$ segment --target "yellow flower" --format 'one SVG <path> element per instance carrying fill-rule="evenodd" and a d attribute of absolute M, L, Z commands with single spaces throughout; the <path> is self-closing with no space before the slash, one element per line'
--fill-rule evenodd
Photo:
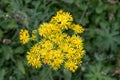
<path fill-rule="evenodd" d="M 19 35 L 20 33 L 20 40 L 22 44 L 24 44 L 28 43 L 28 42 L 30 38 L 30 34 L 29 36 L 28 30 L 21 29 Z"/>
<path fill-rule="evenodd" d="M 78 66 L 75 64 L 77 63 L 75 63 L 70 60 L 69 60 L 65 62 L 65 68 L 69 69 L 70 71 L 75 72 L 77 70 Z"/>
<path fill-rule="evenodd" d="M 70 38 L 70 41 L 73 41 L 71 43 L 77 46 L 82 45 L 82 41 L 83 41 L 81 37 L 75 35 L 71 35 L 73 36 Z"/>
<path fill-rule="evenodd" d="M 57 25 L 61 28 L 64 29 L 68 29 L 68 26 L 70 26 L 73 20 L 73 19 L 69 12 L 64 12 L 61 10 L 59 11 L 58 11 L 56 15 L 53 17 L 52 18 L 50 22 Z"/>
<path fill-rule="evenodd" d="M 73 26 L 72 24 L 70 28 L 74 30 L 76 34 L 77 33 L 83 33 L 84 31 L 84 29 L 81 25 L 77 24 L 73 24 Z"/>
<path fill-rule="evenodd" d="M 59 50 L 51 50 L 47 51 L 46 55 L 44 55 L 43 62 L 48 64 L 49 65 L 55 70 L 59 69 L 60 66 L 63 62 L 64 58 L 64 54 Z"/>
<path fill-rule="evenodd" d="M 35 44 L 30 50 L 30 52 L 27 52 L 27 56 L 26 56 L 29 64 L 33 65 L 32 66 L 37 68 L 41 66 L 42 65 L 40 59 L 41 61 L 40 54 L 41 56 L 40 51 L 40 45 L 39 44 Z"/>
<path fill-rule="evenodd" d="M 44 38 L 41 42 L 41 46 L 43 50 L 44 49 L 48 50 L 53 49 L 53 45 L 54 45 L 50 40 L 46 40 Z"/>
<path fill-rule="evenodd" d="M 83 48 L 83 41 L 81 37 L 76 34 L 78 34 L 83 33 L 84 29 L 83 27 L 78 24 L 73 24 L 73 19 L 69 12 L 64 12 L 61 10 L 59 11 L 58 11 L 56 15 L 51 18 L 50 22 L 46 22 L 42 24 L 38 27 L 38 33 L 41 37 L 42 35 L 42 39 L 34 44 L 33 45 L 27 53 L 27 57 L 28 63 L 34 67 L 38 68 L 45 64 L 49 65 L 53 70 L 57 70 L 62 66 L 67 69 L 73 72 L 75 72 L 82 63 L 82 59 L 85 54 L 85 50 Z M 26 43 L 29 41 L 29 35 L 27 30 L 21 30 L 20 33 L 20 39 L 24 45 Z M 37 36 L 36 37 L 37 30 L 33 30 L 32 33 L 31 40 L 36 40 Z M 71 29 L 73 30 L 73 34 L 71 35 L 67 32 L 70 28 L 71 31 Z"/>
<path fill-rule="evenodd" d="M 51 23 L 42 23 L 44 24 L 40 25 L 38 29 L 39 35 L 44 36 L 42 37 L 46 38 L 52 35 L 53 34 L 54 34 L 60 31 L 60 28 L 57 26 Z"/>
<path fill-rule="evenodd" d="M 29 65 L 30 63 L 33 67 L 37 67 L 35 68 L 41 67 L 42 63 L 41 65 L 41 62 L 39 58 L 41 58 L 37 55 L 36 55 L 32 52 L 28 52 L 27 57 L 26 55 Z"/>

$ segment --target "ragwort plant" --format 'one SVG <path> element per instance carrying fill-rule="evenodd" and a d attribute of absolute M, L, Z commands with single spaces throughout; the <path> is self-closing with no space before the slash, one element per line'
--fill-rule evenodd
<path fill-rule="evenodd" d="M 29 31 L 26 29 L 21 29 L 20 32 L 20 40 L 22 44 L 29 44 L 29 42 L 33 42 L 36 44 L 33 44 L 33 45 L 27 53 L 26 57 L 29 64 L 34 67 L 36 68 L 40 68 L 42 65 L 46 64 L 50 66 L 53 70 L 57 70 L 61 68 L 61 66 L 64 66 L 64 68 L 70 70 L 71 72 L 75 72 L 81 64 L 82 63 L 82 59 L 85 54 L 85 50 L 83 48 L 83 41 L 80 35 L 80 34 L 84 32 L 84 28 L 80 25 L 78 24 L 74 24 L 73 22 L 73 18 L 70 14 L 69 12 L 64 12 L 61 10 L 59 10 L 55 16 L 53 16 L 49 22 L 45 22 L 38 27 L 38 29 L 34 30 L 31 33 L 33 34 L 29 34 Z M 40 37 L 42 38 L 39 38 Z"/>

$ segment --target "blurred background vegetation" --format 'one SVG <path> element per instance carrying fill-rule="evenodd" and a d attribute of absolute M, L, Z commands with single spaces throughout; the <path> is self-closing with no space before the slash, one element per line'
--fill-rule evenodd
<path fill-rule="evenodd" d="M 0 80 L 120 80 L 120 4 L 119 0 L 0 0 Z M 83 65 L 74 73 L 64 70 L 53 71 L 45 65 L 42 68 L 38 69 L 33 68 L 27 64 L 25 56 L 29 46 L 24 46 L 20 44 L 19 37 L 19 30 L 22 29 L 30 29 L 28 30 L 36 29 L 39 25 L 41 23 L 45 21 L 49 21 L 52 15 L 54 15 L 59 9 L 62 9 L 71 13 L 72 14 L 74 18 L 74 22 L 83 25 L 85 29 L 85 31 L 82 37 L 83 37 L 84 41 L 84 46 L 87 52 L 83 60 Z"/>

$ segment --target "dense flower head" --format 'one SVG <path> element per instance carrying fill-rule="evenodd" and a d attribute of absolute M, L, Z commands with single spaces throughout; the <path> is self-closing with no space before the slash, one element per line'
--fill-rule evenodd
<path fill-rule="evenodd" d="M 30 38 L 30 34 L 29 36 L 28 30 L 22 29 L 21 29 L 19 34 L 20 36 L 21 43 L 24 44 L 28 43 L 28 42 Z"/>
<path fill-rule="evenodd" d="M 40 48 L 39 44 L 36 44 L 32 47 L 31 48 L 29 52 L 27 52 L 27 56 L 26 56 L 29 64 L 33 65 L 32 66 L 37 68 L 41 66 L 40 53 Z"/>
<path fill-rule="evenodd" d="M 84 30 L 81 25 L 77 24 L 73 24 L 72 26 L 71 24 L 71 30 L 72 28 L 75 32 L 76 33 L 83 33 Z"/>
<path fill-rule="evenodd" d="M 50 22 L 60 27 L 60 28 L 64 28 L 68 29 L 68 26 L 69 28 L 71 24 L 73 20 L 73 19 L 69 12 L 64 12 L 61 10 L 59 11 L 58 11 L 56 15 L 52 17 L 52 18 Z"/>
<path fill-rule="evenodd" d="M 42 39 L 36 41 L 35 45 L 34 43 L 33 45 L 27 53 L 27 57 L 28 63 L 34 67 L 38 68 L 45 64 L 49 65 L 50 66 L 55 70 L 57 70 L 62 66 L 64 66 L 65 69 L 69 69 L 70 71 L 75 72 L 82 63 L 82 59 L 85 54 L 85 50 L 83 48 L 83 41 L 79 34 L 83 33 L 84 32 L 84 28 L 80 25 L 79 24 L 75 24 L 73 23 L 73 19 L 69 12 L 64 12 L 61 10 L 59 11 L 58 11 L 56 15 L 51 18 L 50 22 L 46 22 L 42 24 L 38 27 L 38 30 L 33 30 L 32 32 L 31 39 L 29 40 L 35 41 L 38 36 L 34 35 L 38 33 L 39 35 Z M 28 34 L 28 30 L 26 33 L 22 33 L 25 31 L 21 30 L 20 33 L 20 40 L 25 42 L 24 43 L 24 44 L 28 42 L 28 40 L 26 42 L 24 37 L 21 38 L 21 36 L 25 36 L 22 34 Z M 26 38 L 30 39 L 28 38 L 31 36 L 25 35 L 29 37 Z M 70 29 L 73 32 L 69 32 Z"/>

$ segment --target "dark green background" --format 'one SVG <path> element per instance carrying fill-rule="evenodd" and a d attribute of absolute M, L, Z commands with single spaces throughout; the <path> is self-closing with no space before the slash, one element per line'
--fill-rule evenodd
<path fill-rule="evenodd" d="M 119 0 L 0 0 L 0 80 L 120 80 L 120 4 Z M 74 22 L 77 23 L 82 24 L 85 29 L 85 31 L 82 36 L 84 40 L 84 45 L 86 52 L 86 54 L 83 60 L 83 63 L 81 67 L 74 73 L 72 73 L 63 69 L 57 70 L 59 71 L 54 71 L 46 65 L 39 69 L 36 69 L 28 65 L 26 59 L 25 54 L 26 56 L 26 51 L 29 49 L 30 45 L 25 45 L 27 46 L 22 45 L 19 40 L 19 30 L 22 29 L 26 29 L 30 30 L 37 29 L 38 27 L 42 22 L 49 21 L 53 14 L 54 15 L 59 9 L 62 9 L 71 13 L 71 14 L 74 18 Z"/>

